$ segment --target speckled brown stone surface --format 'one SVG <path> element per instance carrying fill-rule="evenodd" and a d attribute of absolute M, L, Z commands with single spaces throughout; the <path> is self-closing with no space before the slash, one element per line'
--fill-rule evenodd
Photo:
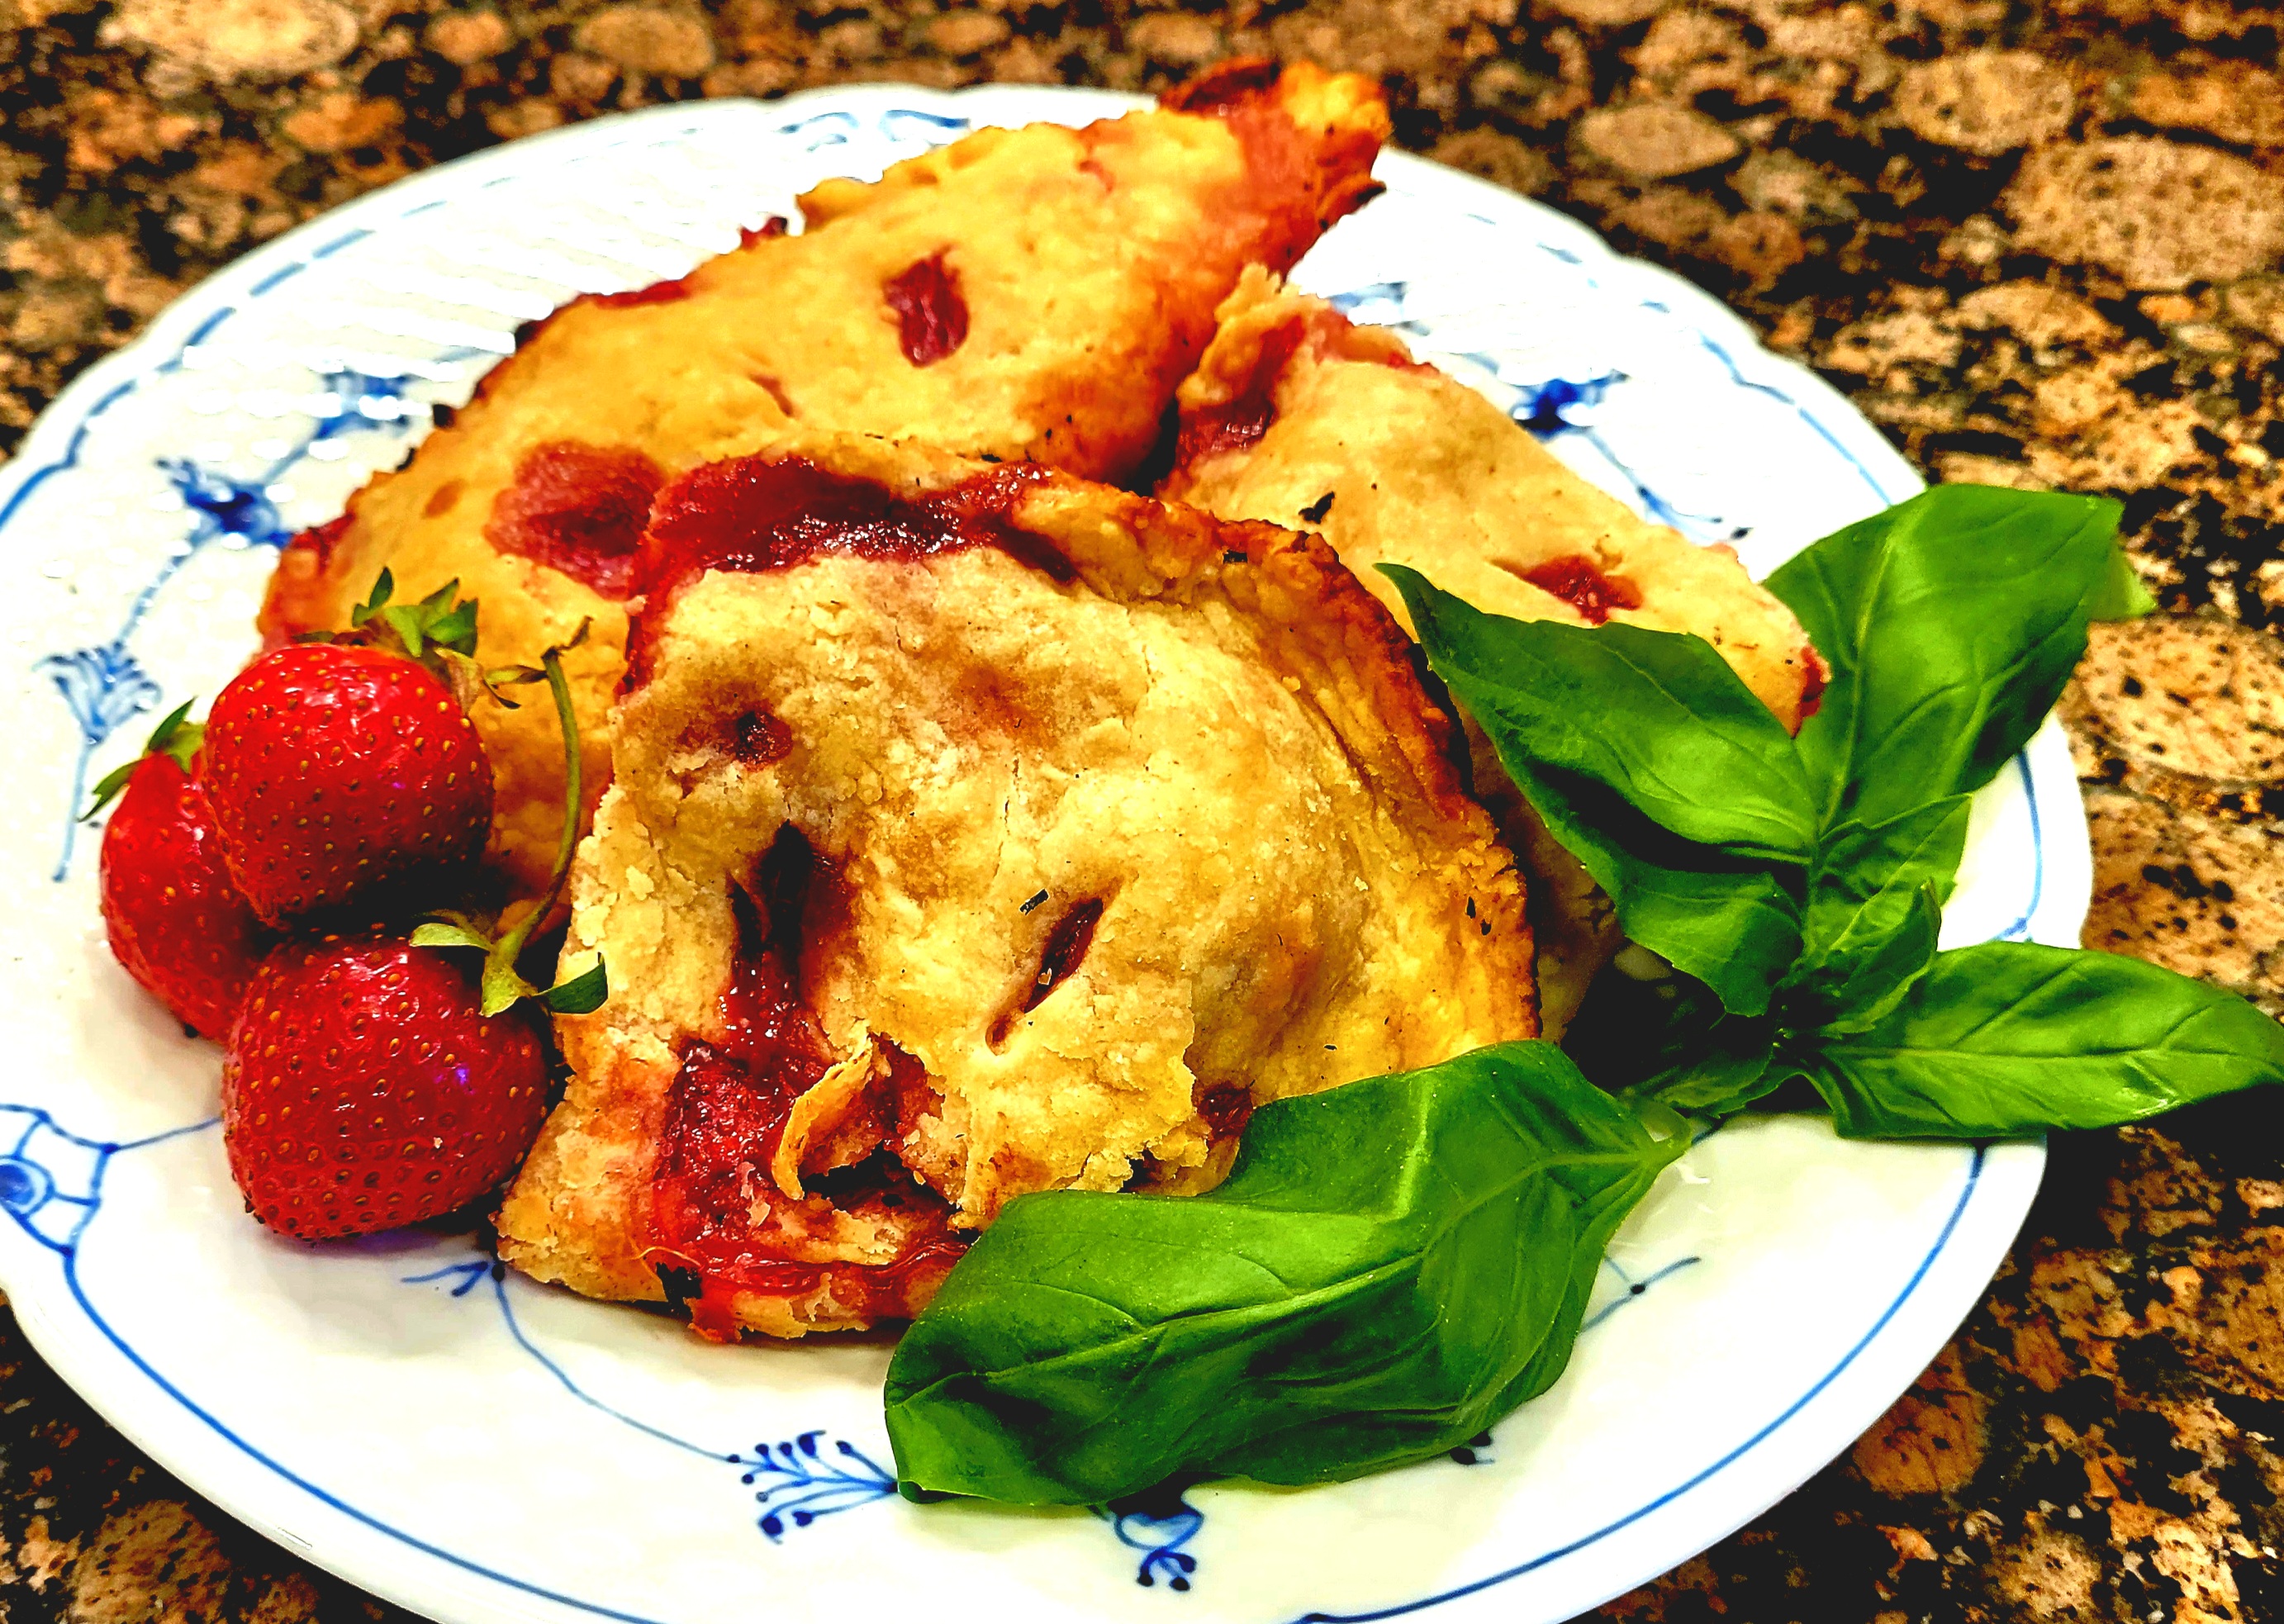
<path fill-rule="evenodd" d="M 669 0 L 0 0 L 0 452 L 65 382 L 206 272 L 318 211 L 428 163 L 615 107 L 883 77 L 946 85 L 989 78 L 1154 89 L 1232 51 L 1298 54 L 1388 76 L 1404 143 L 1549 202 L 1729 298 L 1779 350 L 1816 365 L 1933 477 L 2067 488 L 2121 496 L 2136 558 L 2168 613 L 2100 633 L 2067 704 L 2094 827 L 2098 893 L 2086 941 L 2201 973 L 2284 1011 L 2284 80 L 2275 67 L 2284 10 L 2217 0 L 1310 0 L 1155 8 L 1118 0 L 724 0 L 701 6 Z M 1605 1610 L 1615 1620 L 1906 1624 L 1926 1620 L 2284 1620 L 2284 1112 L 2240 1099 L 2180 1114 L 2153 1128 L 2060 1139 L 2040 1204 L 1988 1298 L 1909 1397 L 1812 1485 L 1711 1551 Z M 97 1423 L 0 1321 L 0 1605 L 10 1622 L 375 1619 L 387 1612 L 236 1528 Z"/>

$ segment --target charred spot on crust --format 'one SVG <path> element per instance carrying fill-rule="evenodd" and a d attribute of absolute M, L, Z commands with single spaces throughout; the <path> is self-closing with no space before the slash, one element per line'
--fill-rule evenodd
<path fill-rule="evenodd" d="M 1314 502 L 1301 509 L 1299 516 L 1310 524 L 1321 524 L 1332 509 L 1335 499 L 1336 492 L 1327 491 Z"/>
<path fill-rule="evenodd" d="M 1276 85 L 1281 74 L 1276 60 L 1263 57 L 1233 59 L 1168 91 L 1161 99 L 1161 105 L 1172 111 L 1211 114 L 1255 98 Z"/>
<path fill-rule="evenodd" d="M 598 447 L 573 440 L 543 443 L 522 457 L 511 484 L 495 497 L 484 530 L 485 540 L 501 553 L 527 558 L 572 576 L 607 597 L 627 597 L 652 499 L 665 475 L 649 457 L 630 449 Z"/>
<path fill-rule="evenodd" d="M 677 1313 L 686 1313 L 690 1302 L 703 1292 L 702 1277 L 694 1270 L 661 1263 L 655 1269 L 669 1309 Z"/>
<path fill-rule="evenodd" d="M 1583 555 L 1568 555 L 1524 569 L 1501 565 L 1523 581 L 1571 605 L 1590 625 L 1605 624 L 1614 609 L 1638 609 L 1643 601 L 1639 590 L 1627 579 L 1605 574 L 1594 561 Z"/>
<path fill-rule="evenodd" d="M 731 753 L 740 762 L 748 766 L 764 766 L 783 759 L 791 751 L 793 739 L 789 728 L 777 717 L 759 709 L 748 709 L 734 718 L 730 725 Z"/>
<path fill-rule="evenodd" d="M 910 266 L 883 285 L 884 300 L 898 318 L 900 346 L 904 357 L 916 367 L 926 367 L 955 353 L 964 344 L 969 331 L 969 314 L 956 277 L 946 263 L 946 251 L 943 250 Z"/>

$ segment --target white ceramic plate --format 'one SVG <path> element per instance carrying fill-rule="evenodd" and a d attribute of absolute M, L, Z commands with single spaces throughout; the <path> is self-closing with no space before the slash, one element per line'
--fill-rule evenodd
<path fill-rule="evenodd" d="M 1132 104 L 1076 90 L 864 88 L 608 119 L 442 167 L 324 217 L 215 277 L 67 391 L 0 478 L 0 555 L 15 583 L 0 611 L 14 753 L 4 833 L 8 1066 L 0 1103 L 0 1276 L 35 1346 L 108 1418 L 192 1487 L 306 1558 L 440 1620 L 713 1624 L 764 1611 L 797 1617 L 1348 1621 L 1425 1610 L 1527 1624 L 1568 1617 L 1659 1573 L 1737 1526 L 1842 1450 L 1928 1362 L 1987 1283 L 2036 1191 L 2042 1150 L 1842 1144 L 1818 1121 L 1776 1117 L 1730 1128 L 1690 1153 L 1621 1232 L 1569 1374 L 1467 1456 L 1307 1493 L 1219 1485 L 1123 1512 L 1026 1513 L 897 1500 L 877 1399 L 887 1343 L 717 1348 L 660 1317 L 492 1277 L 470 1238 L 417 1233 L 319 1250 L 277 1241 L 241 1215 L 214 1128 L 217 1052 L 182 1035 L 107 957 L 96 913 L 92 839 L 69 825 L 88 781 L 136 749 L 152 712 L 218 688 L 251 650 L 251 619 L 277 544 L 405 452 L 438 402 L 460 402 L 519 325 L 580 290 L 617 290 L 680 272 L 828 174 L 863 174 L 977 124 L 1085 120 Z M 1470 376 L 1595 479 L 1702 540 L 1731 541 L 1756 569 L 1918 487 L 1911 470 L 1841 399 L 1683 281 L 1629 261 L 1553 211 L 1413 158 L 1388 156 L 1388 193 L 1330 234 L 1300 278 Z M 2076 941 L 2091 875 L 2069 755 L 2053 728 L 1982 797 L 1946 938 Z"/>

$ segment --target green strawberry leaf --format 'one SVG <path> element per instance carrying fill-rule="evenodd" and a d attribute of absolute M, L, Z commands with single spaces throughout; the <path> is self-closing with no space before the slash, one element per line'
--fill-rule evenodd
<path fill-rule="evenodd" d="M 538 995 L 538 990 L 519 972 L 512 958 L 502 955 L 499 950 L 504 941 L 488 954 L 481 985 L 481 1011 L 486 1018 L 500 1013 L 523 999 Z"/>
<path fill-rule="evenodd" d="M 591 1013 L 606 1001 L 608 995 L 607 977 L 604 962 L 599 958 L 588 971 L 567 981 L 559 983 L 541 995 L 542 1002 L 554 1013 L 575 1015 Z"/>
<path fill-rule="evenodd" d="M 384 567 L 377 578 L 370 598 L 350 611 L 351 628 L 365 633 L 376 646 L 391 649 L 428 667 L 458 692 L 461 685 L 453 683 L 442 656 L 473 657 L 477 639 L 478 600 L 458 601 L 458 581 L 453 580 L 415 604 L 395 603 L 393 574 Z"/>
<path fill-rule="evenodd" d="M 90 822 L 123 791 L 142 759 L 157 753 L 171 757 L 186 774 L 192 769 L 192 764 L 203 742 L 205 725 L 185 720 L 193 699 L 186 700 L 161 720 L 149 738 L 143 753 L 102 777 L 93 788 L 91 803 L 79 822 Z"/>
<path fill-rule="evenodd" d="M 493 944 L 491 937 L 458 916 L 443 916 L 423 923 L 415 927 L 410 938 L 411 945 L 446 949 L 465 949 L 489 953 Z"/>

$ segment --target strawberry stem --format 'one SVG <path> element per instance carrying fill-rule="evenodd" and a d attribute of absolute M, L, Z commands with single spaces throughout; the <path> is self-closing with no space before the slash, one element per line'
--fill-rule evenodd
<path fill-rule="evenodd" d="M 493 941 L 464 915 L 443 913 L 418 926 L 411 938 L 414 945 L 482 949 L 486 956 L 481 980 L 481 1011 L 487 1017 L 501 1012 L 525 997 L 537 997 L 552 1011 L 569 1014 L 588 1013 L 607 997 L 607 976 L 599 959 L 587 972 L 543 991 L 534 988 L 517 969 L 521 952 L 559 901 L 576 848 L 580 818 L 583 807 L 583 769 L 576 716 L 560 655 L 583 640 L 589 626 L 584 621 L 572 638 L 543 652 L 541 668 L 509 668 L 482 675 L 483 684 L 506 703 L 494 684 L 546 681 L 554 700 L 566 753 L 564 814 L 556 859 L 547 887 L 512 929 Z"/>
<path fill-rule="evenodd" d="M 551 911 L 562 890 L 576 846 L 579 819 L 583 802 L 583 769 L 576 721 L 567 678 L 562 671 L 559 649 L 551 647 L 542 655 L 542 665 L 556 708 L 566 751 L 566 786 L 565 807 L 558 852 L 549 883 L 536 906 L 497 945 L 493 953 L 511 969 L 538 924 Z"/>
<path fill-rule="evenodd" d="M 494 1002 L 503 1010 L 519 998 L 529 998 L 536 991 L 516 971 L 516 961 L 564 892 L 564 878 L 571 871 L 571 856 L 578 848 L 578 816 L 587 802 L 587 777 L 578 747 L 578 714 L 571 707 L 571 683 L 565 676 L 560 646 L 539 656 L 539 668 L 548 679 L 548 691 L 555 699 L 555 718 L 564 732 L 564 828 L 555 846 L 555 871 L 548 875 L 548 888 L 539 894 L 539 901 L 484 956 L 484 1014 L 496 1014 Z"/>

